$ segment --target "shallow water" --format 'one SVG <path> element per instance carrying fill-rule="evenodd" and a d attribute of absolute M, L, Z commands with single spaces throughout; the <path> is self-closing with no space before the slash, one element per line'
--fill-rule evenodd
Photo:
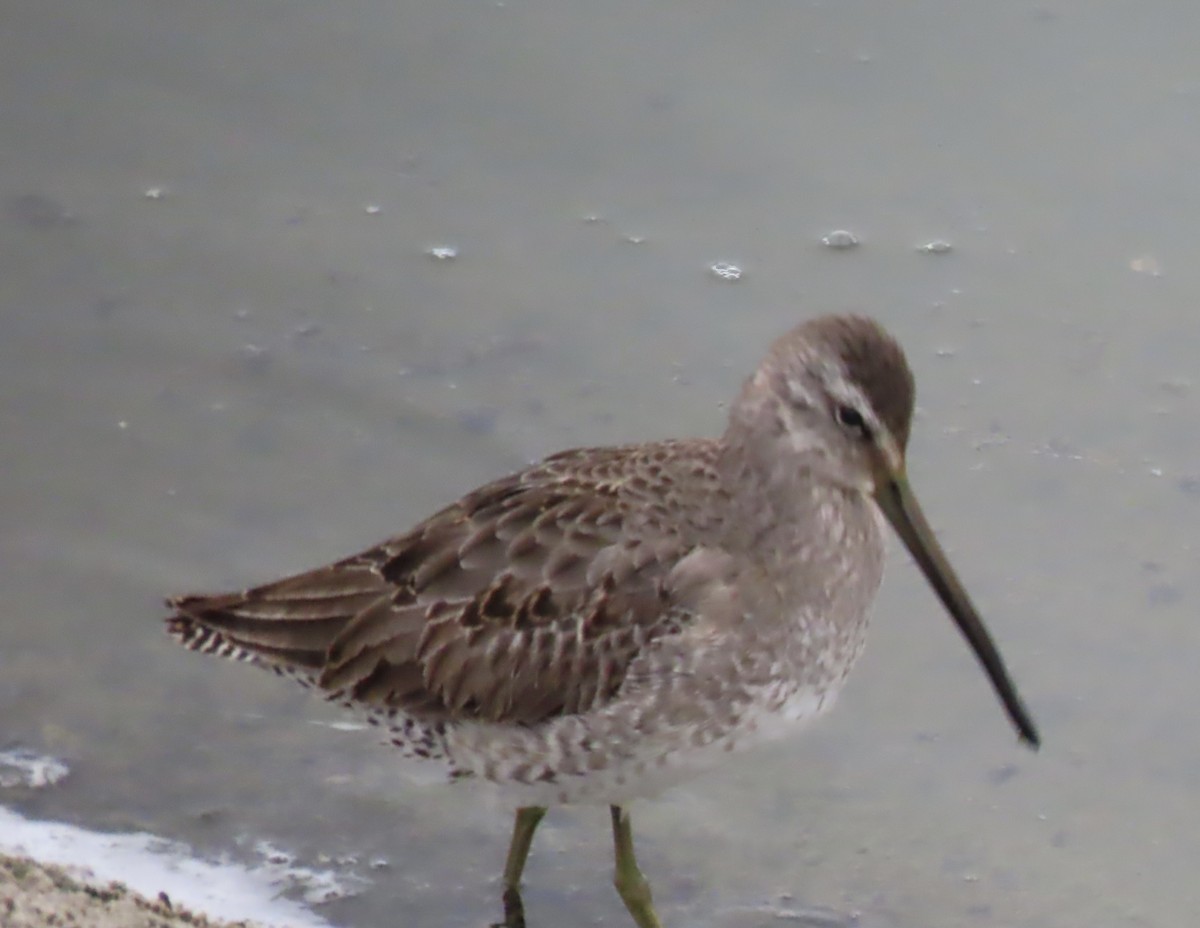
<path fill-rule="evenodd" d="M 509 818 L 495 804 L 439 786 L 408 785 L 369 736 L 323 726 L 341 716 L 275 679 L 185 653 L 160 633 L 163 594 L 253 583 L 341 556 L 399 530 L 486 478 L 563 446 L 718 431 L 724 403 L 772 336 L 814 312 L 848 307 L 878 316 L 906 343 L 921 388 L 910 470 L 925 507 L 991 625 L 1044 732 L 1038 756 L 1019 749 L 973 661 L 903 555 L 894 553 L 867 655 L 836 712 L 795 745 L 681 788 L 634 811 L 641 856 L 669 925 L 741 926 L 757 906 L 824 907 L 870 926 L 1159 926 L 1191 923 L 1200 840 L 1188 822 L 1200 774 L 1194 727 L 1200 432 L 1196 426 L 1199 86 L 1194 61 L 1195 5 L 800 4 L 339 3 L 13 0 L 0 38 L 0 570 L 0 745 L 63 757 L 72 773 L 49 790 L 0 792 L 21 814 L 180 839 L 209 854 L 242 854 L 261 838 L 307 862 L 354 857 L 369 887 L 320 911 L 334 925 L 480 925 L 493 916 Z M 623 923 L 610 883 L 606 814 L 590 809 L 551 813 L 527 873 L 530 924 Z M 837 230 L 854 233 L 857 248 L 822 245 Z M 735 281 L 710 270 L 721 261 L 743 270 Z"/>

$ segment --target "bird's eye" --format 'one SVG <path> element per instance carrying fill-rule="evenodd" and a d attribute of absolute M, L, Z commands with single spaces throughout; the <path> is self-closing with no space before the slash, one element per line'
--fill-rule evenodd
<path fill-rule="evenodd" d="M 861 413 L 851 405 L 841 405 L 837 410 L 837 418 L 840 424 L 849 430 L 858 433 L 859 436 L 864 438 L 869 437 L 869 431 Z"/>

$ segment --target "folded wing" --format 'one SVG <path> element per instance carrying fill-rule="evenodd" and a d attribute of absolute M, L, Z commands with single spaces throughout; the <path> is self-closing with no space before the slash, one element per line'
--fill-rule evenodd
<path fill-rule="evenodd" d="M 688 542 L 674 534 L 623 531 L 630 520 L 644 519 L 639 499 L 603 477 L 607 471 L 622 471 L 618 461 L 581 473 L 569 466 L 569 452 L 535 468 L 486 485 L 402 535 L 343 561 L 240 593 L 173 598 L 169 631 L 188 647 L 265 666 L 324 690 L 331 699 L 351 700 L 428 719 L 471 719 L 532 724 L 556 715 L 586 711 L 614 697 L 634 659 L 655 639 L 677 632 L 690 618 L 673 603 L 667 575 L 688 552 Z"/>

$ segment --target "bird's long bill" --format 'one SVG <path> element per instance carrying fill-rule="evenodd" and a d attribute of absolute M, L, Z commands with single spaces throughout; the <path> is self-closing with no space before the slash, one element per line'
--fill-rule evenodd
<path fill-rule="evenodd" d="M 904 474 L 889 474 L 881 481 L 875 495 L 877 502 L 962 632 L 988 675 L 1013 724 L 1024 742 L 1036 749 L 1040 740 L 1035 724 L 1023 704 L 992 639 L 936 539 L 924 516 Z"/>

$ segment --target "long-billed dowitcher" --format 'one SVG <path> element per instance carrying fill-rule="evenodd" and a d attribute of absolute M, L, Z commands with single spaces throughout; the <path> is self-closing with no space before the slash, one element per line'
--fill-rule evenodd
<path fill-rule="evenodd" d="M 733 403 L 723 437 L 567 451 L 475 490 L 405 533 L 342 561 L 240 593 L 172 598 L 169 631 L 188 648 L 255 663 L 320 689 L 332 699 L 365 709 L 403 753 L 443 764 L 451 779 L 478 778 L 506 786 L 518 810 L 503 877 L 506 925 L 524 924 L 519 885 L 535 829 L 550 804 L 594 802 L 611 806 L 617 889 L 639 928 L 659 927 L 647 883 L 636 864 L 627 805 L 744 748 L 775 739 L 828 709 L 863 647 L 869 607 L 880 583 L 883 563 L 882 514 L 894 527 L 980 660 L 1022 740 L 1036 748 L 1039 736 L 988 633 L 935 539 L 908 484 L 904 462 L 914 402 L 914 380 L 899 345 L 876 323 L 862 317 L 830 316 L 805 322 L 777 340 Z"/>

